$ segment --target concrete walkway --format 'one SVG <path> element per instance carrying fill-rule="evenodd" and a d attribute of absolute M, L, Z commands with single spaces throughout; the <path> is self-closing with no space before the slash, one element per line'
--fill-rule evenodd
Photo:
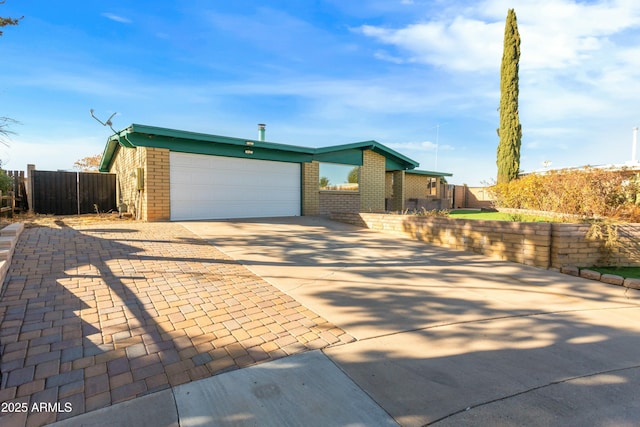
<path fill-rule="evenodd" d="M 0 414 L 0 425 L 40 425 L 59 419 L 59 426 L 152 425 L 156 426 L 251 425 L 487 425 L 636 425 L 640 419 L 637 391 L 640 384 L 640 291 L 624 288 L 435 247 L 316 218 L 305 217 L 267 220 L 140 224 L 86 228 L 26 231 L 29 238 L 18 246 L 5 295 L 0 301 L 3 378 L 0 401 L 66 403 L 74 395 L 73 411 Z M 129 364 L 122 377 L 145 388 L 119 401 L 114 398 L 112 360 Z M 165 364 L 161 353 L 171 344 L 180 360 Z M 142 366 L 156 354 L 163 370 Z M 38 359 L 53 351 L 59 363 Z M 232 317 L 216 320 L 216 313 Z M 233 336 L 233 342 L 215 340 Z M 194 316 L 195 325 L 183 323 Z M 185 320 L 168 317 L 180 313 Z"/>

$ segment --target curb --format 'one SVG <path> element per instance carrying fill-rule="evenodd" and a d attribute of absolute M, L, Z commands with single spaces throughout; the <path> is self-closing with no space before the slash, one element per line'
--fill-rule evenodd
<path fill-rule="evenodd" d="M 5 279 L 8 272 L 15 249 L 15 248 L 20 236 L 24 229 L 24 223 L 13 223 L 1 229 L 0 230 L 0 296 L 3 292 Z"/>
<path fill-rule="evenodd" d="M 586 269 L 582 269 L 572 266 L 561 267 L 560 272 L 566 274 L 587 279 L 600 281 L 601 282 L 614 285 L 623 286 L 627 288 L 640 290 L 640 279 L 632 278 L 625 278 L 621 276 L 610 274 L 602 274 L 594 270 Z"/>

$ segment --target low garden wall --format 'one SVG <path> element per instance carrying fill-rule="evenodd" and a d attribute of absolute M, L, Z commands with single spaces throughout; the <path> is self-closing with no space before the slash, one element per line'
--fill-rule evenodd
<path fill-rule="evenodd" d="M 577 266 L 584 267 L 597 265 L 618 266 L 640 266 L 640 224 L 627 224 L 618 226 L 616 244 L 613 248 L 605 245 L 606 239 L 587 239 L 590 224 L 552 223 L 532 223 L 457 219 L 442 217 L 364 213 L 341 213 L 333 212 L 330 219 L 385 232 L 398 234 L 449 248 L 470 251 L 496 258 L 544 268 L 559 269 L 566 266 Z"/>
<path fill-rule="evenodd" d="M 343 191 L 320 191 L 319 196 L 319 215 L 328 215 L 332 212 L 358 212 L 360 209 L 360 196 L 359 192 L 351 191 L 353 192 Z"/>

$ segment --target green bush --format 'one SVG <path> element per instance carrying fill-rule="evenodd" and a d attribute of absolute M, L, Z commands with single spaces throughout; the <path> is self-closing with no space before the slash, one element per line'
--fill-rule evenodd
<path fill-rule="evenodd" d="M 8 191 L 12 191 L 13 187 L 13 182 L 12 178 L 8 176 L 4 170 L 0 170 L 0 192 L 1 190 L 4 196 Z"/>

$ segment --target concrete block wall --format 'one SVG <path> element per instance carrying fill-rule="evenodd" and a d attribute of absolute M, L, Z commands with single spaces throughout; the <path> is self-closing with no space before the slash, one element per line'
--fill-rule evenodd
<path fill-rule="evenodd" d="M 363 153 L 363 164 L 360 170 L 360 180 L 359 184 L 360 194 L 360 212 L 384 212 L 385 208 L 385 175 L 386 161 L 385 157 L 370 150 L 365 150 Z"/>
<path fill-rule="evenodd" d="M 317 215 L 321 213 L 320 206 L 321 207 L 319 185 L 319 162 L 314 161 L 310 163 L 302 163 L 301 167 L 302 181 L 302 215 Z"/>
<path fill-rule="evenodd" d="M 13 223 L 6 226 L 0 230 L 0 294 L 2 291 L 2 287 L 11 264 L 16 245 L 24 229 L 24 223 Z"/>
<path fill-rule="evenodd" d="M 454 191 L 454 197 L 455 203 L 454 208 L 473 208 L 471 209 L 489 208 L 493 208 L 493 200 L 489 192 L 486 187 L 468 187 L 465 185 L 462 186 L 456 185 Z"/>
<path fill-rule="evenodd" d="M 586 267 L 600 265 L 621 266 L 640 266 L 640 224 L 621 224 L 616 226 L 617 236 L 617 244 L 608 249 L 603 240 L 595 240 L 586 238 L 592 225 L 586 224 L 552 223 L 552 237 L 553 241 L 552 260 L 552 265 L 560 267 L 571 266 Z"/>
<path fill-rule="evenodd" d="M 389 233 L 393 233 L 445 247 L 475 252 L 495 258 L 545 268 L 560 269 L 567 266 L 589 267 L 595 265 L 620 266 L 640 266 L 640 224 L 626 224 L 618 226 L 618 235 L 619 245 L 603 257 L 603 242 L 590 240 L 585 237 L 591 225 L 585 224 L 551 223 L 528 223 L 497 221 L 484 221 L 408 215 L 334 213 L 331 218 L 335 220 Z"/>

